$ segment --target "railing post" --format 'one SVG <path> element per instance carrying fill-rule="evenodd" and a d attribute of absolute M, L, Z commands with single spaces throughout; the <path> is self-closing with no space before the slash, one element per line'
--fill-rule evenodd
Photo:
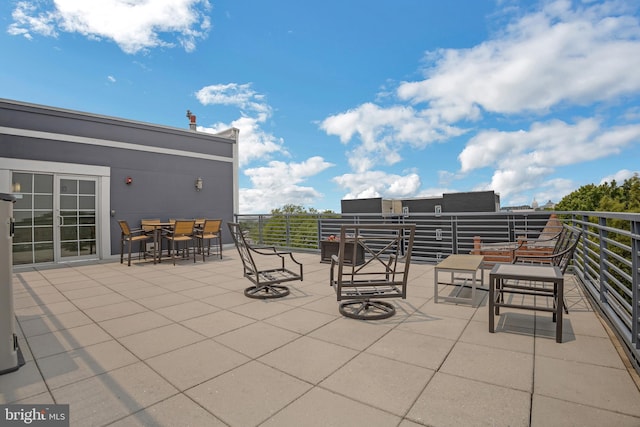
<path fill-rule="evenodd" d="M 291 239 L 290 232 L 291 226 L 290 228 L 291 215 L 289 214 L 285 214 L 285 245 L 286 247 L 291 246 Z"/>
<path fill-rule="evenodd" d="M 640 271 L 639 273 L 640 265 L 640 221 L 631 221 L 630 226 L 630 230 L 632 234 L 631 245 L 632 251 L 631 255 L 632 273 L 632 324 L 631 339 L 634 344 L 636 349 L 640 349 Z"/>
<path fill-rule="evenodd" d="M 606 302 L 606 289 L 608 266 L 607 268 L 608 262 L 607 264 L 608 256 L 607 251 L 608 245 L 606 241 L 608 236 L 608 232 L 606 229 L 607 223 L 605 218 L 600 216 L 598 219 L 599 228 L 598 232 L 599 240 L 599 258 L 600 276 L 599 274 L 600 282 L 600 295 L 601 301 Z"/>
<path fill-rule="evenodd" d="M 458 227 L 457 217 L 451 217 L 450 222 L 451 220 L 452 240 L 452 254 L 458 254 Z"/>

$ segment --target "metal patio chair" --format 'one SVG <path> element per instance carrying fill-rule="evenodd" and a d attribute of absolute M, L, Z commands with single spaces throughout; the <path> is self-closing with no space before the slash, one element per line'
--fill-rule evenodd
<path fill-rule="evenodd" d="M 126 220 L 119 220 L 118 222 L 121 229 L 120 250 L 120 263 L 123 264 L 125 242 L 128 243 L 128 266 L 131 266 L 131 255 L 133 242 L 139 242 L 139 260 L 141 254 L 144 254 L 144 258 L 146 259 L 146 248 L 142 245 L 153 236 L 146 235 L 143 229 L 131 229 Z"/>
<path fill-rule="evenodd" d="M 289 288 L 281 283 L 303 280 L 303 265 L 295 259 L 291 251 L 278 251 L 274 246 L 251 246 L 245 238 L 245 234 L 238 223 L 229 222 L 228 227 L 243 264 L 243 275 L 254 284 L 243 291 L 246 297 L 260 299 L 267 299 L 284 297 L 290 293 Z M 292 267 L 287 267 L 286 258 L 289 258 L 289 263 Z"/>
<path fill-rule="evenodd" d="M 415 233 L 415 224 L 354 224 L 356 225 L 341 225 L 338 254 L 332 256 L 330 271 L 330 284 L 336 292 L 340 313 L 346 317 L 363 320 L 374 320 L 383 319 L 393 316 L 396 311 L 394 305 L 381 299 L 396 298 L 406 299 L 408 275 Z M 356 261 L 357 250 L 346 250 L 349 243 L 361 245 L 366 256 L 363 264 Z"/>
<path fill-rule="evenodd" d="M 194 232 L 195 220 L 175 220 L 171 231 L 163 236 L 169 242 L 169 252 L 172 257 L 174 266 L 176 261 L 176 256 L 179 251 L 179 247 L 176 249 L 176 243 L 178 243 L 178 247 L 182 242 L 184 244 L 182 251 L 184 258 L 185 248 L 187 257 L 189 256 L 190 252 L 189 243 L 194 240 Z M 193 261 L 196 262 L 196 250 L 194 246 L 193 255 Z"/>
<path fill-rule="evenodd" d="M 205 260 L 204 241 L 207 240 L 207 256 L 210 256 L 211 240 L 217 240 L 217 252 L 221 260 L 222 258 L 222 250 L 221 229 L 222 219 L 204 219 L 201 228 L 196 228 L 195 236 L 199 243 L 199 247 L 202 252 L 203 261 Z"/>

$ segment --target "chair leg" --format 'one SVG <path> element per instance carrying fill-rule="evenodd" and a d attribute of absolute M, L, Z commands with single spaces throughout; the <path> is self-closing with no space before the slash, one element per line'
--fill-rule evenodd
<path fill-rule="evenodd" d="M 121 237 L 120 246 L 120 250 L 121 254 L 120 261 L 121 265 L 123 263 L 124 247 L 124 239 L 125 238 Z"/>
<path fill-rule="evenodd" d="M 132 246 L 132 242 L 130 238 L 128 241 L 128 266 L 132 265 L 131 264 L 131 258 Z"/>

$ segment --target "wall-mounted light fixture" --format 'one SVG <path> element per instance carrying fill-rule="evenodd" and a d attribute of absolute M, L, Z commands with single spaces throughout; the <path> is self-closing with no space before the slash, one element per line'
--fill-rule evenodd
<path fill-rule="evenodd" d="M 195 181 L 195 185 L 196 191 L 201 191 L 203 187 L 203 179 L 200 177 L 198 177 Z"/>
<path fill-rule="evenodd" d="M 129 176 L 125 178 L 125 183 L 128 185 L 132 184 L 133 180 L 131 176 L 130 178 Z"/>

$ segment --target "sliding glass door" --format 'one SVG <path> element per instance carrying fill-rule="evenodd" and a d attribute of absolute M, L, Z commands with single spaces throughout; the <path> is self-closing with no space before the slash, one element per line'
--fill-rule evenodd
<path fill-rule="evenodd" d="M 12 172 L 12 188 L 18 199 L 14 205 L 15 231 L 13 242 L 13 265 L 67 261 L 97 258 L 97 177 L 70 176 L 40 173 Z"/>

